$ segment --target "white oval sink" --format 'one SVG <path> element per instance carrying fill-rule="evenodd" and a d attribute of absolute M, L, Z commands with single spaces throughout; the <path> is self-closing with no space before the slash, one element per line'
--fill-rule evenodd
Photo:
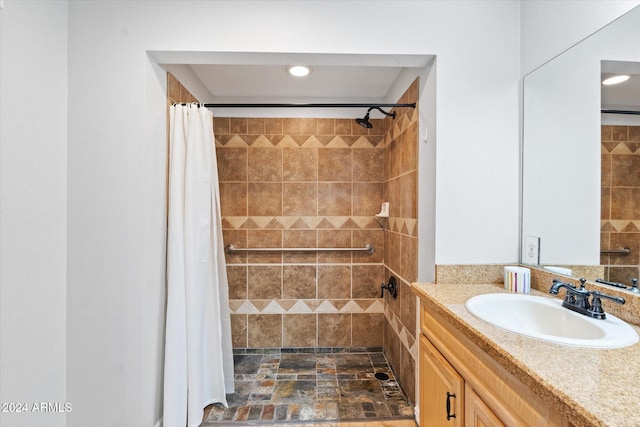
<path fill-rule="evenodd" d="M 545 297 L 522 294 L 499 293 L 479 295 L 471 298 L 465 303 L 466 308 L 475 316 L 498 327 L 526 336 L 565 345 L 596 348 L 617 348 L 632 345 L 638 341 L 638 335 L 632 327 L 622 320 L 608 313 L 604 320 L 594 319 L 562 307 L 562 300 Z"/>

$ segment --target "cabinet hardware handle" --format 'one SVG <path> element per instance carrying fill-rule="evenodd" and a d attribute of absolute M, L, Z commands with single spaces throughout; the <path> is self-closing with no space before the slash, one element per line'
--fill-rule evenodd
<path fill-rule="evenodd" d="M 456 417 L 455 413 L 451 414 L 451 397 L 456 398 L 456 397 L 455 393 L 451 393 L 447 392 L 446 406 L 447 420 L 449 420 L 452 418 L 456 418 Z"/>

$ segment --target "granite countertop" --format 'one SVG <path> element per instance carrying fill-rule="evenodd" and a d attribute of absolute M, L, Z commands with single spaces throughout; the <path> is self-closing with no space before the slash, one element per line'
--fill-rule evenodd
<path fill-rule="evenodd" d="M 479 294 L 506 292 L 502 287 L 491 284 L 448 284 L 414 283 L 413 290 L 429 310 L 433 310 L 445 318 L 458 330 L 522 382 L 576 426 L 618 426 L 623 427 L 640 426 L 640 342 L 628 347 L 616 349 L 601 349 L 581 348 L 555 344 L 516 334 L 494 326 L 475 317 L 464 306 L 466 299 Z M 531 295 L 546 295 L 541 292 L 532 289 Z M 634 327 L 640 335 L 640 328 Z"/>

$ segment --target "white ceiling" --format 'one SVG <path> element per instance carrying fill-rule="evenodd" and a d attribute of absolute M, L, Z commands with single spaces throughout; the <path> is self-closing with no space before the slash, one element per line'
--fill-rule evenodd
<path fill-rule="evenodd" d="M 204 103 L 395 103 L 410 81 L 403 88 L 396 87 L 407 69 L 423 70 L 432 63 L 433 56 L 425 55 L 330 54 L 274 53 L 211 52 L 178 52 L 157 51 L 149 53 Z M 322 117 L 328 114 L 332 117 L 362 117 L 367 109 L 314 109 L 290 108 L 285 111 L 288 116 L 309 116 Z M 230 109 L 217 107 L 213 113 L 220 117 L 231 115 L 268 117 L 286 114 L 275 109 Z M 309 65 L 312 73 L 302 78 L 293 77 L 286 70 L 289 65 Z M 373 111 L 370 116 L 377 118 L 383 117 L 380 113 Z"/>
<path fill-rule="evenodd" d="M 290 98 L 313 99 L 321 98 L 334 99 L 365 99 L 369 98 L 384 99 L 401 72 L 403 67 L 351 66 L 338 66 L 332 65 L 311 67 L 311 73 L 304 77 L 295 77 L 287 73 L 287 65 L 242 65 L 212 64 L 210 65 L 190 65 L 190 67 L 214 98 Z"/>

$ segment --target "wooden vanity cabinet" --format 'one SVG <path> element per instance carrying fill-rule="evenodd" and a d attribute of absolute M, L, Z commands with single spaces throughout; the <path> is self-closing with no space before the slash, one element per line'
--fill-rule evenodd
<path fill-rule="evenodd" d="M 420 366 L 422 379 L 421 384 L 420 404 L 421 426 L 429 426 L 448 425 L 455 427 L 462 427 L 464 419 L 464 380 L 429 341 L 423 335 L 420 339 Z"/>
<path fill-rule="evenodd" d="M 422 334 L 420 338 L 420 427 L 440 426 L 463 427 L 494 427 L 507 426 L 566 427 L 570 425 L 563 417 L 500 365 L 438 314 L 431 311 L 422 302 L 420 320 Z"/>
<path fill-rule="evenodd" d="M 483 400 L 482 400 L 467 383 L 465 386 L 465 395 L 466 399 L 465 408 L 465 425 L 469 427 L 495 427 L 504 426 Z"/>

